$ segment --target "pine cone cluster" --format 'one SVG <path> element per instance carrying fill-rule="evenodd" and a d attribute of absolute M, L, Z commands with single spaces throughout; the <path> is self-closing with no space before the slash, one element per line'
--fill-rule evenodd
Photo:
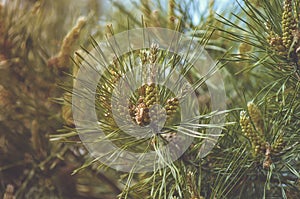
<path fill-rule="evenodd" d="M 244 111 L 240 111 L 240 125 L 244 136 L 248 138 L 249 139 L 252 146 L 252 151 L 254 156 L 261 156 L 265 155 L 265 159 L 264 164 L 268 165 L 267 163 L 273 162 L 271 160 L 271 155 L 273 155 L 281 152 L 284 148 L 284 142 L 282 134 L 275 140 L 271 146 L 267 141 L 265 134 L 264 122 L 262 114 L 260 110 L 257 106 L 257 105 L 252 102 L 247 103 L 247 108 L 248 112 Z"/>
<path fill-rule="evenodd" d="M 284 7 L 283 9 L 281 25 L 282 29 L 282 36 L 280 36 L 276 33 L 273 31 L 271 27 L 268 27 L 269 30 L 268 41 L 270 45 L 278 54 L 279 55 L 299 65 L 300 63 L 299 59 L 300 57 L 300 31 L 298 25 L 298 17 L 294 12 L 296 8 L 293 8 L 293 1 L 291 0 L 285 0 L 284 3 Z"/>
<path fill-rule="evenodd" d="M 271 31 L 268 37 L 268 41 L 270 45 L 278 54 L 278 55 L 286 57 L 288 53 L 287 54 L 287 50 L 283 42 L 282 36 L 281 38 L 278 34 L 276 34 L 272 31 Z"/>

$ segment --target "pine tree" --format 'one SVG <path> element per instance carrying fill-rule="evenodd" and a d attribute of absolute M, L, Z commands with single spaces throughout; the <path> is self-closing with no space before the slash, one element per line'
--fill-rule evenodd
<path fill-rule="evenodd" d="M 188 198 L 196 199 L 215 198 L 297 198 L 300 194 L 300 143 L 300 0 L 247 0 L 237 1 L 232 9 L 226 8 L 222 13 L 215 13 L 218 1 L 208 0 L 205 12 L 199 9 L 204 1 L 180 0 L 157 1 L 141 0 L 137 2 L 112 1 L 112 12 L 103 15 L 104 10 L 96 0 L 76 4 L 72 1 L 18 0 L 8 0 L 0 5 L 0 197 L 7 198 Z M 164 49 L 163 43 L 148 41 L 147 32 L 141 32 L 133 38 L 142 38 L 144 49 L 129 49 L 127 53 L 120 53 L 120 45 L 130 34 L 118 40 L 114 40 L 121 32 L 152 27 L 157 27 L 179 32 L 193 42 L 184 55 Z M 153 169 L 146 172 L 139 172 L 133 167 L 126 172 L 117 170 L 124 165 L 109 165 L 117 162 L 117 158 L 124 158 L 122 163 L 127 164 L 123 151 L 146 154 L 153 152 L 158 161 L 168 162 L 165 167 L 155 166 L 151 160 L 142 165 Z M 227 98 L 220 110 L 215 110 L 208 83 L 215 74 L 222 74 Z M 216 62 L 202 77 L 193 64 L 189 63 L 190 55 L 201 50 L 202 46 Z M 100 67 L 102 71 L 95 88 L 95 102 L 77 103 L 76 99 L 84 99 L 81 92 L 91 92 L 94 82 L 81 80 L 82 71 L 94 68 L 96 78 Z M 193 87 L 173 83 L 174 87 L 183 86 L 178 92 L 156 83 L 158 77 L 178 71 Z M 95 106 L 97 126 L 81 122 L 77 118 L 90 118 L 79 115 L 78 110 L 89 110 Z M 176 161 L 169 161 L 177 151 L 185 146 L 190 137 L 194 139 Z M 119 150 L 112 150 L 105 154 L 100 152 L 106 148 L 105 139 L 110 140 Z M 189 101 L 189 106 L 184 106 L 184 100 L 188 99 L 192 87 L 199 106 Z M 159 150 L 170 143 L 174 143 L 172 152 Z M 202 151 L 216 140 L 216 144 L 207 154 Z M 157 42 L 171 39 L 158 34 Z M 141 85 L 132 83 L 134 78 L 139 76 Z M 189 120 L 181 120 L 186 113 L 192 114 Z M 190 106 L 199 109 L 197 113 L 187 110 Z M 184 42 L 175 38 L 174 47 Z M 103 135 L 94 134 L 101 127 Z M 110 157 L 106 163 L 101 155 Z M 100 41 L 108 42 L 105 48 Z M 221 135 L 213 134 L 220 129 Z M 106 57 L 107 50 L 113 53 Z M 134 74 L 127 79 L 129 72 Z"/>

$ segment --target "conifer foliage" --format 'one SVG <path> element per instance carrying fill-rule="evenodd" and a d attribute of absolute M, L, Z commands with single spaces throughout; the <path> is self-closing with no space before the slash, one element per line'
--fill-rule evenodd
<path fill-rule="evenodd" d="M 255 198 L 299 198 L 300 190 L 300 0 L 244 0 L 234 1 L 233 6 L 222 9 L 217 13 L 219 0 L 207 0 L 203 11 L 204 0 L 166 0 L 112 1 L 110 5 L 96 0 L 81 1 L 7 0 L 0 2 L 0 198 L 7 199 L 18 198 L 175 198 L 184 199 Z M 159 43 L 153 43 L 147 48 L 132 51 L 107 61 L 108 65 L 97 85 L 94 102 L 99 126 L 103 129 L 105 136 L 121 149 L 140 153 L 151 151 L 161 158 L 159 148 L 175 141 L 177 149 L 181 147 L 182 138 L 180 134 L 193 138 L 192 143 L 180 157 L 163 168 L 157 167 L 148 172 L 139 173 L 118 171 L 105 164 L 83 144 L 74 120 L 72 102 L 73 89 L 80 80 L 77 76 L 79 70 L 98 61 L 102 52 L 100 41 L 108 40 L 117 34 L 132 29 L 150 27 L 167 28 L 180 33 L 203 46 L 216 63 L 203 77 L 199 77 L 192 64 L 186 62 L 186 57 L 198 48 L 190 49 L 184 57 L 161 49 Z M 182 88 L 179 96 L 163 86 L 155 84 L 154 79 L 158 72 L 154 70 L 157 63 L 163 66 L 162 75 L 177 67 L 192 86 L 197 89 L 196 96 L 199 103 L 199 114 L 179 127 L 182 112 L 181 101 L 188 91 Z M 136 66 L 149 66 L 141 71 L 141 77 L 145 78 L 146 83 L 132 91 L 127 105 L 124 101 L 115 101 L 113 91 L 126 72 Z M 209 87 L 204 83 L 217 73 L 221 73 L 226 91 L 226 109 L 213 111 Z M 114 110 L 130 124 L 145 128 L 154 124 L 162 125 L 161 132 L 138 140 L 125 133 L 115 120 Z M 199 154 L 206 141 L 217 138 L 207 133 L 216 129 L 222 130 L 213 149 L 204 157 Z M 221 115 L 227 117 L 225 122 L 210 124 Z M 100 137 L 94 142 L 102 143 Z M 154 125 L 154 132 L 159 127 Z M 113 53 L 119 50 L 112 48 Z M 99 57 L 94 57 L 96 51 Z M 113 150 L 110 155 L 115 155 Z"/>

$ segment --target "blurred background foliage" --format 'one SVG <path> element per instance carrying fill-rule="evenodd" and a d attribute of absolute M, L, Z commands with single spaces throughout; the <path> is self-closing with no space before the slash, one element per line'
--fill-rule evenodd
<path fill-rule="evenodd" d="M 298 198 L 300 194 L 300 143 L 300 62 L 300 0 L 259 0 L 228 1 L 225 5 L 223 1 L 177 0 L 102 1 L 92 0 L 56 0 L 52 1 L 40 0 L 4 0 L 0 5 L 0 196 L 5 199 L 18 198 L 198 198 Z M 132 28 L 153 26 L 175 29 L 203 44 L 211 56 L 220 63 L 219 69 L 225 81 L 228 113 L 227 120 L 235 123 L 227 126 L 213 151 L 206 157 L 201 159 L 196 156 L 200 141 L 196 139 L 194 144 L 183 157 L 175 162 L 174 167 L 178 173 L 177 180 L 167 168 L 164 174 L 157 172 L 141 174 L 127 174 L 104 167 L 92 158 L 81 143 L 74 127 L 70 105 L 73 79 L 86 52 L 93 49 L 91 38 L 100 42 L 106 37 Z M 199 99 L 201 103 L 209 103 L 209 97 L 204 95 Z"/>

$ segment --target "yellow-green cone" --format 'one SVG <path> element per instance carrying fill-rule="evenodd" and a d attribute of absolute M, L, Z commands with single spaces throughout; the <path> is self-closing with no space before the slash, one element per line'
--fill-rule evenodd
<path fill-rule="evenodd" d="M 250 118 L 246 113 L 245 111 L 241 111 L 240 114 L 240 125 L 242 129 L 242 133 L 250 140 L 252 147 L 253 153 L 254 151 L 254 156 L 256 156 L 260 154 L 264 154 L 264 153 L 266 146 L 266 142 L 264 136 L 258 134 L 258 132 L 254 130 L 254 129 L 251 123 Z"/>
<path fill-rule="evenodd" d="M 292 43 L 293 39 L 293 31 L 294 31 L 296 27 L 296 23 L 293 12 L 292 0 L 285 0 L 284 3 L 284 11 L 282 15 L 282 28 L 283 36 L 282 34 L 283 43 L 287 50 L 288 49 L 289 49 Z"/>
<path fill-rule="evenodd" d="M 248 111 L 251 119 L 257 131 L 262 134 L 264 129 L 264 123 L 261 112 L 257 106 L 252 102 L 249 102 L 247 105 Z"/>
<path fill-rule="evenodd" d="M 154 104 L 158 103 L 158 89 L 156 85 L 154 84 L 156 83 L 151 83 L 150 85 L 146 85 L 145 92 L 145 102 L 146 104 L 150 109 Z"/>
<path fill-rule="evenodd" d="M 178 98 L 170 98 L 172 99 L 168 99 L 165 107 L 167 116 L 169 118 L 173 116 L 177 111 L 179 106 L 179 102 Z"/>
<path fill-rule="evenodd" d="M 283 136 L 279 136 L 281 137 L 278 137 L 276 141 L 272 144 L 272 152 L 274 153 L 278 153 L 282 151 L 284 147 L 284 143 Z"/>

